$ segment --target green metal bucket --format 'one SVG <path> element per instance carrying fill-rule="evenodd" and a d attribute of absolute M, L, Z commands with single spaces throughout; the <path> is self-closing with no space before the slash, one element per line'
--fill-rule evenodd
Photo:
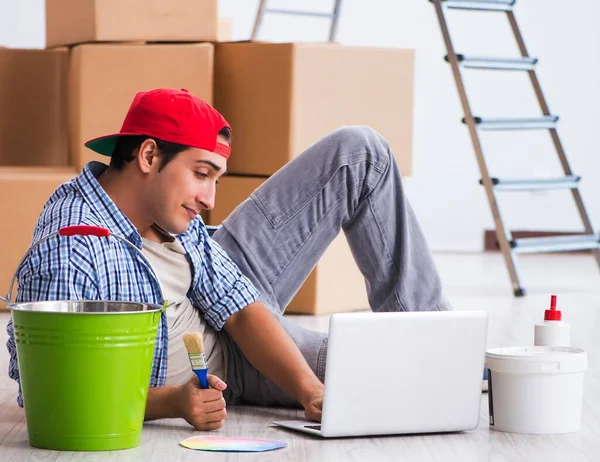
<path fill-rule="evenodd" d="M 110 302 L 45 302 L 19 305 L 19 309 L 13 309 L 13 320 L 29 440 L 33 447 L 60 450 L 87 451 L 114 450 L 136 447 L 139 443 L 143 424 L 158 323 L 160 318 L 160 307 L 155 311 L 145 311 L 155 306 Z M 48 311 L 65 310 L 61 312 L 41 311 L 47 307 Z M 98 308 L 108 310 L 99 313 Z"/>
<path fill-rule="evenodd" d="M 162 306 L 140 303 L 97 301 L 49 301 L 12 304 L 10 292 L 7 298 L 13 319 L 19 369 L 30 446 L 54 450 L 97 451 L 125 449 L 139 445 L 143 424 L 156 338 Z M 112 235 L 106 229 L 90 227 L 66 227 L 58 233 L 64 236 L 86 234 L 120 237 Z M 51 234 L 36 244 L 48 239 Z"/>

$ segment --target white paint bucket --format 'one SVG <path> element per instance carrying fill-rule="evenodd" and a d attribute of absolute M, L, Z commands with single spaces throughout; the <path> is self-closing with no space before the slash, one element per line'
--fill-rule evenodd
<path fill-rule="evenodd" d="M 587 368 L 587 356 L 584 350 L 567 347 L 532 346 L 491 349 L 486 352 L 486 367 L 490 369 L 488 398 L 489 402 L 490 428 L 499 431 L 538 434 L 555 434 L 576 432 L 580 429 L 583 398 L 584 373 Z"/>

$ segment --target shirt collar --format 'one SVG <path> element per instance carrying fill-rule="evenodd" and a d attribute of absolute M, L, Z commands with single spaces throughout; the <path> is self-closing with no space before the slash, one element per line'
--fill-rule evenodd
<path fill-rule="evenodd" d="M 106 227 L 114 234 L 126 238 L 136 246 L 141 249 L 142 245 L 141 237 L 134 225 L 117 206 L 104 190 L 97 179 L 109 167 L 102 163 L 93 161 L 87 164 L 75 181 L 82 194 L 83 198 L 99 218 L 104 222 Z"/>

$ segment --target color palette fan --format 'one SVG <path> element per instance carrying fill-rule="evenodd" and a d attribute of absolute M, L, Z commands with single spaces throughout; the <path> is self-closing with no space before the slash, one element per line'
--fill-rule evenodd
<path fill-rule="evenodd" d="M 285 442 L 272 440 L 219 436 L 194 436 L 182 441 L 180 445 L 187 448 L 197 450 L 221 452 L 263 452 L 286 447 L 289 445 Z"/>

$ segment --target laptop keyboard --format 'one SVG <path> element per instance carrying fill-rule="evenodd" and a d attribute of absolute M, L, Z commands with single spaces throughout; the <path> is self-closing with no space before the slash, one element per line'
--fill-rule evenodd
<path fill-rule="evenodd" d="M 316 430 L 321 430 L 321 425 L 305 425 L 304 428 L 306 428 Z"/>

